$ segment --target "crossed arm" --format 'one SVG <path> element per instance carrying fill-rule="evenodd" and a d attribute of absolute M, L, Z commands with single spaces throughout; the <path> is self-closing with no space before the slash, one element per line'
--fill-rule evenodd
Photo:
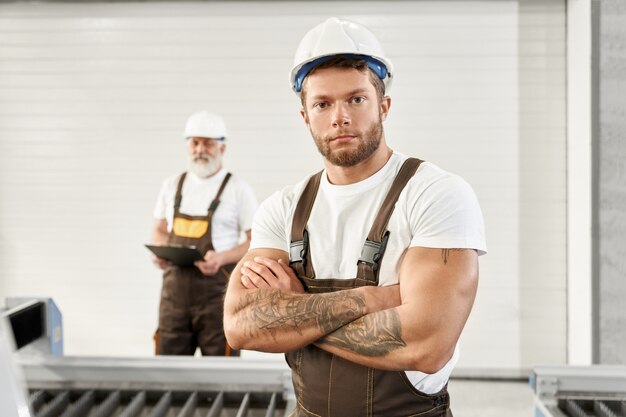
<path fill-rule="evenodd" d="M 387 288 L 367 287 L 326 294 L 304 294 L 303 288 L 293 272 L 287 265 L 287 254 L 283 251 L 271 249 L 252 249 L 240 262 L 231 275 L 225 299 L 224 310 L 224 330 L 230 346 L 236 349 L 250 349 L 271 352 L 285 352 L 298 349 L 311 343 L 366 314 L 387 308 L 400 302 L 397 289 Z M 255 273 L 246 265 L 261 271 L 265 278 Z M 254 262 L 255 259 L 261 260 L 264 264 Z"/>
<path fill-rule="evenodd" d="M 232 274 L 225 300 L 225 331 L 230 344 L 236 348 L 252 349 L 273 352 L 286 352 L 313 343 L 323 349 L 361 365 L 390 370 L 418 370 L 428 373 L 436 372 L 449 360 L 473 304 L 478 280 L 477 253 L 472 250 L 434 249 L 418 247 L 408 249 L 400 265 L 400 286 L 380 287 L 365 287 L 324 294 L 304 294 L 301 285 L 287 264 L 287 254 L 283 251 L 268 249 L 256 249 L 249 252 Z"/>

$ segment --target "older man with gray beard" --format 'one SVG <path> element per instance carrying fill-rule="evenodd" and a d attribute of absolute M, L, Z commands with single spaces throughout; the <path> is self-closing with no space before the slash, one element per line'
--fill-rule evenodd
<path fill-rule="evenodd" d="M 254 192 L 248 184 L 223 169 L 223 158 L 227 133 L 223 119 L 217 115 L 204 110 L 191 115 L 186 124 L 185 135 L 189 162 L 187 172 L 169 177 L 163 183 L 154 213 L 155 221 L 151 242 L 156 245 L 172 245 L 195 247 L 203 254 L 203 259 L 195 262 L 193 266 L 180 266 L 153 255 L 153 261 L 164 273 L 159 313 L 159 324 L 155 337 L 155 349 L 157 354 L 172 355 L 193 355 L 198 347 L 203 355 L 238 355 L 227 344 L 224 336 L 222 317 L 223 313 L 222 300 L 228 278 L 234 266 L 248 250 L 251 235 L 250 229 L 257 202 Z M 241 233 L 245 232 L 246 238 L 241 242 Z"/>

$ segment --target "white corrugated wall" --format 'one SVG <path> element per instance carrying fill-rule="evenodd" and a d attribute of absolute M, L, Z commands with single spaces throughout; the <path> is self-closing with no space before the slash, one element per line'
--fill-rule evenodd
<path fill-rule="evenodd" d="M 565 252 L 565 127 L 564 4 L 560 1 L 499 1 L 293 2 L 250 2 L 42 4 L 22 3 L 0 5 L 0 296 L 28 295 L 53 297 L 63 311 L 66 353 L 84 355 L 151 355 L 161 278 L 142 245 L 149 240 L 153 207 L 162 178 L 185 169 L 186 159 L 182 131 L 186 116 L 203 107 L 223 114 L 230 132 L 226 166 L 253 185 L 260 199 L 318 169 L 321 161 L 298 114 L 298 101 L 288 88 L 287 77 L 296 45 L 306 30 L 332 14 L 366 23 L 376 33 L 396 67 L 391 114 L 385 126 L 388 141 L 396 150 L 426 159 L 465 177 L 475 188 L 484 210 L 490 254 L 481 259 L 481 281 L 476 305 L 462 339 L 461 368 L 520 369 L 539 363 L 563 363 L 566 357 Z"/>

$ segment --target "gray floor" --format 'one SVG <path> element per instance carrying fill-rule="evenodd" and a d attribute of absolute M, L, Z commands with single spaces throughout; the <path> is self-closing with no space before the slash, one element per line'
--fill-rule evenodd
<path fill-rule="evenodd" d="M 449 383 L 448 389 L 450 393 L 452 409 L 455 417 L 530 417 L 534 416 L 533 399 L 533 393 L 527 382 L 494 381 L 466 380 L 453 379 Z"/>

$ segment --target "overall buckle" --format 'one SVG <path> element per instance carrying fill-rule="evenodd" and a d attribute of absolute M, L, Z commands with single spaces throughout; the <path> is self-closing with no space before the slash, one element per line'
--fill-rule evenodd
<path fill-rule="evenodd" d="M 357 263 L 363 263 L 371 266 L 374 271 L 376 271 L 379 269 L 386 247 L 389 235 L 389 230 L 384 235 L 382 240 L 380 243 L 376 242 L 366 239 L 362 249 L 361 255 Z"/>
<path fill-rule="evenodd" d="M 303 240 L 297 241 L 291 241 L 289 251 L 290 258 L 289 262 L 290 266 L 295 263 L 302 263 L 303 267 L 307 266 L 306 265 L 306 256 L 308 252 L 309 246 L 308 232 L 305 229 L 303 235 Z"/>

